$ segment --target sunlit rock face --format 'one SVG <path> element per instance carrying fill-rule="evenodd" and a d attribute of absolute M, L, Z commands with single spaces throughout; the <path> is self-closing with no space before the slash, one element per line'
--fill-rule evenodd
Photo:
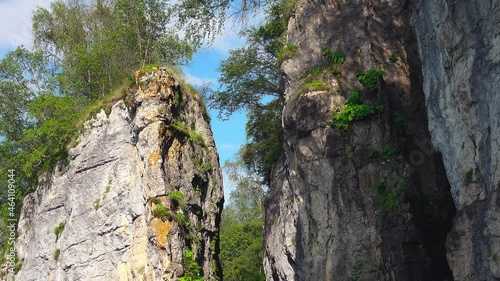
<path fill-rule="evenodd" d="M 383 1 L 312 1 L 298 0 L 288 26 L 287 43 L 297 46 L 296 53 L 281 64 L 286 88 L 286 101 L 283 117 L 285 138 L 282 157 L 274 167 L 266 208 L 265 255 L 264 263 L 267 280 L 495 280 L 499 278 L 500 252 L 499 196 L 498 141 L 500 121 L 499 17 L 498 1 L 470 1 L 466 3 L 433 0 Z M 360 121 L 350 122 L 347 131 L 327 125 L 334 114 L 342 112 L 349 92 L 359 88 L 364 104 L 383 109 Z M 358 80 L 358 73 L 374 68 L 385 71 L 376 90 L 370 92 Z M 328 60 L 325 49 L 345 55 L 345 62 L 335 64 Z M 321 89 L 314 89 L 306 83 L 322 80 Z"/>
<path fill-rule="evenodd" d="M 136 83 L 128 88 L 129 93 L 125 100 L 115 103 L 108 115 L 103 110 L 86 123 L 77 144 L 70 152 L 69 164 L 42 178 L 35 192 L 25 198 L 19 223 L 18 256 L 25 261 L 15 280 L 31 281 L 48 280 L 174 280 L 189 274 L 204 276 L 205 280 L 215 280 L 222 275 L 218 258 L 218 233 L 223 201 L 222 181 L 218 158 L 207 115 L 199 96 L 180 84 L 179 80 L 164 68 L 135 73 Z M 187 265 L 197 263 L 198 272 L 189 272 Z"/>

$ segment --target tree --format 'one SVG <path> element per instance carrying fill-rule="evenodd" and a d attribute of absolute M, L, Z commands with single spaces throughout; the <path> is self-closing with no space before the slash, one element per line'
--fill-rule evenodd
<path fill-rule="evenodd" d="M 261 180 L 258 174 L 253 173 L 246 168 L 241 159 L 238 159 L 234 162 L 225 162 L 225 168 L 228 172 L 230 178 L 235 184 L 235 190 L 232 191 L 227 205 L 224 210 L 222 215 L 220 239 L 221 246 L 220 259 L 222 264 L 224 275 L 224 280 L 232 281 L 249 280 L 261 281 L 265 279 L 263 268 L 263 246 L 264 212 L 263 203 L 265 192 L 265 186 L 261 184 Z"/>
<path fill-rule="evenodd" d="M 229 16 L 234 15 L 241 19 L 245 19 L 248 14 L 255 11 L 262 6 L 273 2 L 269 0 L 244 0 L 240 1 L 232 0 L 210 0 L 206 1 L 192 0 L 175 1 L 171 8 L 177 16 L 177 25 L 186 31 L 186 36 L 188 40 L 197 46 L 199 46 L 206 42 L 212 41 L 217 34 L 221 32 L 224 23 Z M 235 2 L 238 5 L 234 6 Z"/>
<path fill-rule="evenodd" d="M 230 55 L 228 59 L 222 62 L 219 68 L 221 89 L 210 93 L 207 97 L 210 107 L 219 110 L 221 118 L 227 118 L 237 110 L 246 109 L 248 113 L 248 122 L 246 126 L 247 142 L 242 151 L 242 160 L 249 170 L 258 174 L 262 177 L 264 183 L 269 183 L 270 175 L 272 166 L 277 160 L 281 154 L 281 146 L 283 134 L 281 130 L 281 115 L 284 104 L 284 91 L 281 85 L 280 56 L 284 48 L 283 38 L 294 1 L 288 0 L 274 2 L 268 6 L 266 21 L 261 27 L 248 28 L 241 34 L 247 37 L 247 43 L 245 47 L 230 51 Z"/>
<path fill-rule="evenodd" d="M 59 86 L 62 93 L 91 100 L 101 98 L 118 86 L 131 72 L 144 65 L 155 63 L 162 63 L 174 65 L 189 62 L 195 49 L 187 41 L 180 38 L 167 26 L 172 26 L 170 13 L 165 0 L 111 0 L 107 1 L 99 0 L 90 1 L 76 0 L 65 2 L 60 0 L 51 4 L 50 10 L 39 8 L 33 15 L 33 29 L 36 50 L 41 51 L 45 56 L 49 57 L 57 75 Z"/>

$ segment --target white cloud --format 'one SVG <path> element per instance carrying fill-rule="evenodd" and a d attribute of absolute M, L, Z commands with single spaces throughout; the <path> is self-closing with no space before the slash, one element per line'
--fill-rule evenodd
<path fill-rule="evenodd" d="M 36 1 L 30 0 L 5 0 L 0 2 L 0 46 L 11 49 L 13 49 L 20 45 L 23 45 L 29 48 L 32 44 L 33 38 L 31 30 L 32 21 L 31 20 L 32 15 L 37 6 L 40 7 L 48 8 L 53 0 L 40 0 Z"/>
<path fill-rule="evenodd" d="M 203 86 L 209 84 L 213 87 L 218 84 L 217 79 L 218 78 L 204 78 L 195 76 L 185 72 L 183 75 L 184 79 L 190 84 L 194 86 Z"/>

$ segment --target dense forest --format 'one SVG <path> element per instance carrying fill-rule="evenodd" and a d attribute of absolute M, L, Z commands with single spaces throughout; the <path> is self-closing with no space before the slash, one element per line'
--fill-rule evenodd
<path fill-rule="evenodd" d="M 266 1 L 262 0 L 238 1 L 182 1 L 142 0 L 138 1 L 124 0 L 60 0 L 52 3 L 50 9 L 38 8 L 32 16 L 33 50 L 21 46 L 7 54 L 0 63 L 0 164 L 1 178 L 6 180 L 9 169 L 16 169 L 17 193 L 15 198 L 17 209 L 11 207 L 5 188 L 1 190 L 0 198 L 2 219 L 0 223 L 1 234 L 0 238 L 1 254 L 9 250 L 6 240 L 6 220 L 11 212 L 19 213 L 19 207 L 25 194 L 32 192 L 41 174 L 51 172 L 58 166 L 69 164 L 68 149 L 74 145 L 85 120 L 102 108 L 108 108 L 117 100 L 125 98 L 134 71 L 154 65 L 166 65 L 179 74 L 181 66 L 189 62 L 197 49 L 210 43 L 227 20 L 244 20 L 256 11 L 265 11 L 265 21 L 259 26 L 245 28 L 240 35 L 248 41 L 244 47 L 230 51 L 230 57 L 219 66 L 221 88 L 205 91 L 205 98 L 209 107 L 219 110 L 221 118 L 228 118 L 237 110 L 246 109 L 248 113 L 247 142 L 241 149 L 238 158 L 225 166 L 236 187 L 228 201 L 221 224 L 221 259 L 226 280 L 263 280 L 262 247 L 264 216 L 263 203 L 272 165 L 281 154 L 281 113 L 284 101 L 283 89 L 280 85 L 280 63 L 293 53 L 293 47 L 284 44 L 286 26 L 294 0 Z"/>

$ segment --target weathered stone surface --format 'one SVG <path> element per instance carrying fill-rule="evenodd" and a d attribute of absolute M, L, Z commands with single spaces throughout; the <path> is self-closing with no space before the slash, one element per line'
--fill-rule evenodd
<path fill-rule="evenodd" d="M 455 212 L 440 155 L 435 151 L 430 142 L 422 85 L 421 68 L 415 36 L 410 20 L 414 6 L 411 1 L 311 1 L 299 0 L 288 27 L 288 43 L 297 45 L 297 54 L 282 64 L 286 87 L 286 102 L 283 114 L 284 138 L 284 154 L 274 168 L 270 190 L 266 201 L 265 266 L 267 280 L 443 280 L 452 278 L 446 259 L 445 240 Z M 326 125 L 336 109 L 342 110 L 349 91 L 362 87 L 357 78 L 357 73 L 370 68 L 379 68 L 387 73 L 376 92 L 361 91 L 366 103 L 373 106 L 379 99 L 384 108 L 383 112 L 365 120 L 350 123 L 347 132 Z M 303 80 L 315 66 L 327 70 L 318 76 L 330 86 L 329 90 L 302 94 Z M 339 78 L 328 71 L 330 67 L 322 53 L 324 48 L 345 54 L 345 62 L 338 66 L 342 72 Z M 404 120 L 401 125 L 394 121 L 394 113 L 403 114 Z M 393 155 L 383 150 L 392 144 L 397 150 Z M 394 63 L 389 59 L 393 53 L 398 57 Z M 385 183 L 385 191 L 379 185 Z"/>
<path fill-rule="evenodd" d="M 498 196 L 500 184 L 500 97 L 499 93 L 500 79 L 500 4 L 497 0 L 451 1 L 421 0 L 415 20 L 415 27 L 419 45 L 426 102 L 433 145 L 442 153 L 455 204 L 458 210 L 453 229 L 448 238 L 448 258 L 455 280 L 499 280 L 499 275 L 500 258 L 495 258 L 500 255 L 500 230 L 498 218 L 500 207 Z"/>
<path fill-rule="evenodd" d="M 223 201 L 222 182 L 215 145 L 207 119 L 198 97 L 182 88 L 173 76 L 163 69 L 149 73 L 137 73 L 137 87 L 134 92 L 132 105 L 127 106 L 122 100 L 114 105 L 109 116 L 102 111 L 85 125 L 86 130 L 80 137 L 78 145 L 70 151 L 70 164 L 45 177 L 34 192 L 25 198 L 19 224 L 18 255 L 25 263 L 15 279 L 24 281 L 57 280 L 118 280 L 176 280 L 184 274 L 183 258 L 185 249 L 193 250 L 200 265 L 205 280 L 215 280 L 221 273 L 218 257 L 218 230 Z M 160 203 L 168 214 L 166 218 L 157 218 L 152 215 Z M 172 194 L 177 191 L 181 192 L 183 199 L 171 200 Z M 56 238 L 55 229 L 64 221 L 65 227 Z M 176 122 L 185 126 L 184 132 L 170 125 Z"/>

